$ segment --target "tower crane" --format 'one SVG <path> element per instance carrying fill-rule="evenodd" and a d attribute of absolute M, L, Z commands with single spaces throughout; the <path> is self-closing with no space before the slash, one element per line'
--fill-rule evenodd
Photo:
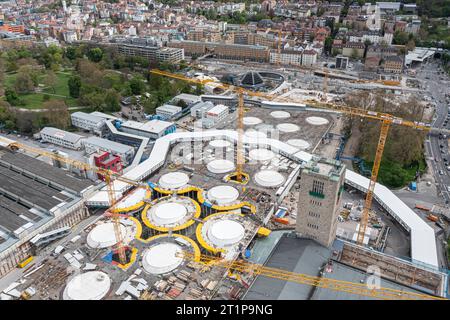
<path fill-rule="evenodd" d="M 427 132 L 440 132 L 449 134 L 450 130 L 445 129 L 433 128 L 428 124 L 422 122 L 406 120 L 387 113 L 355 108 L 330 102 L 311 100 L 300 100 L 283 97 L 260 92 L 255 92 L 242 88 L 215 82 L 212 80 L 200 80 L 191 78 L 178 74 L 152 69 L 150 73 L 189 82 L 205 84 L 213 81 L 217 87 L 236 92 L 241 96 L 245 95 L 263 98 L 274 101 L 281 101 L 295 103 L 303 103 L 313 108 L 330 110 L 352 116 L 355 116 L 371 120 L 376 120 L 381 122 L 381 127 L 380 134 L 377 146 L 369 184 L 367 191 L 362 215 L 358 230 L 357 243 L 363 246 L 365 232 L 366 232 L 370 209 L 372 205 L 374 191 L 385 145 L 389 129 L 392 124 L 408 127 L 417 130 Z M 239 116 L 238 128 L 243 128 L 242 120 Z M 239 109 L 243 108 L 243 99 L 239 99 Z M 242 147 L 238 152 L 243 160 L 243 152 Z M 242 132 L 238 131 L 238 136 L 240 135 L 242 140 Z"/>
<path fill-rule="evenodd" d="M 113 182 L 116 180 L 138 187 L 147 187 L 143 184 L 126 178 L 108 169 L 95 167 L 83 162 L 69 158 L 64 157 L 55 153 L 36 148 L 28 145 L 17 142 L 11 142 L 7 139 L 0 137 L 0 142 L 4 142 L 10 150 L 15 151 L 20 149 L 30 153 L 37 154 L 61 162 L 68 164 L 84 171 L 92 171 L 105 177 L 107 192 L 110 206 L 108 210 L 112 218 L 116 240 L 116 247 L 120 262 L 122 265 L 126 264 L 126 258 L 125 249 L 123 245 L 123 236 L 120 229 L 120 217 L 118 212 L 114 208 L 116 201 L 115 192 Z"/>
<path fill-rule="evenodd" d="M 370 288 L 366 283 L 357 283 L 346 281 L 320 277 L 297 273 L 253 263 L 242 260 L 227 260 L 212 256 L 201 254 L 199 262 L 192 252 L 183 251 L 176 254 L 177 256 L 193 262 L 208 266 L 215 266 L 248 274 L 259 275 L 280 280 L 294 282 L 300 284 L 323 288 L 331 290 L 359 295 L 377 299 L 390 300 L 446 300 L 445 298 L 429 295 L 381 287 L 382 288 Z"/>
<path fill-rule="evenodd" d="M 215 88 L 221 89 L 225 91 L 231 91 L 237 94 L 238 100 L 238 107 L 237 132 L 238 134 L 236 156 L 236 171 L 227 176 L 228 181 L 244 184 L 248 183 L 250 176 L 243 171 L 243 164 L 245 163 L 245 159 L 243 147 L 243 131 L 244 127 L 243 120 L 245 110 L 244 109 L 244 95 L 248 95 L 252 96 L 261 97 L 268 99 L 270 95 L 260 92 L 254 92 L 243 88 L 216 82 L 211 79 L 204 79 L 202 80 L 188 77 L 156 69 L 152 69 L 149 73 L 156 75 L 197 84 L 203 85 L 214 82 Z"/>

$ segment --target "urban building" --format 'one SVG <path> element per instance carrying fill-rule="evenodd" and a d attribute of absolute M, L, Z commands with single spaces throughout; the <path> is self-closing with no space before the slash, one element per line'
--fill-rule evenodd
<path fill-rule="evenodd" d="M 89 131 L 99 135 L 101 135 L 105 124 L 105 119 L 102 117 L 89 114 L 82 112 L 75 112 L 71 114 L 71 121 L 73 126 L 83 130 Z"/>
<path fill-rule="evenodd" d="M 70 227 L 89 216 L 89 212 L 84 204 L 85 198 L 91 195 L 95 188 L 92 181 L 71 175 L 68 171 L 58 168 L 22 153 L 15 153 L 0 147 L 0 277 L 15 269 L 19 263 L 35 253 L 39 245 L 44 244 L 48 241 L 53 241 L 66 233 L 57 231 L 61 227 Z M 45 234 L 49 236 L 48 231 L 54 231 L 51 237 L 38 237 Z M 39 241 L 30 241 L 36 237 L 40 238 Z"/>
<path fill-rule="evenodd" d="M 119 156 L 123 164 L 127 165 L 132 162 L 135 151 L 133 147 L 98 137 L 90 137 L 83 140 L 83 144 L 85 148 L 86 153 L 89 154 L 103 152 L 107 152 L 115 156 Z"/>
<path fill-rule="evenodd" d="M 269 62 L 270 54 L 269 48 L 265 46 L 253 45 L 230 44 L 209 42 L 187 41 L 178 41 L 174 40 L 167 45 L 170 47 L 184 49 L 185 54 L 190 56 L 195 55 L 213 54 L 216 58 L 223 59 L 244 61 L 246 60 L 260 62 Z"/>
<path fill-rule="evenodd" d="M 93 155 L 94 163 L 96 167 L 101 168 L 112 171 L 117 173 L 121 173 L 123 169 L 122 161 L 120 156 L 111 154 L 110 152 L 101 152 Z M 105 178 L 102 174 L 98 173 L 97 174 L 98 178 L 102 180 L 106 179 Z"/>
<path fill-rule="evenodd" d="M 182 107 L 177 106 L 168 104 L 166 104 L 157 108 L 156 109 L 156 114 L 160 116 L 162 116 L 166 119 L 172 119 L 182 114 Z"/>
<path fill-rule="evenodd" d="M 389 57 L 385 57 L 382 61 L 382 67 L 384 71 L 384 72 L 393 73 L 401 73 L 403 70 L 403 60 L 401 57 L 397 56 L 387 56 Z"/>
<path fill-rule="evenodd" d="M 339 213 L 341 194 L 343 190 L 345 166 L 339 161 L 313 157 L 311 161 L 306 164 L 300 174 L 300 183 L 296 231 L 303 237 L 310 238 L 327 247 L 334 241 L 336 235 L 337 221 Z"/>
<path fill-rule="evenodd" d="M 335 65 L 336 69 L 343 69 L 343 70 L 347 69 L 349 62 L 349 58 L 347 57 L 341 56 L 337 56 L 336 58 Z"/>
<path fill-rule="evenodd" d="M 299 66 L 301 65 L 302 57 L 302 51 L 292 50 L 290 51 L 283 51 L 280 53 L 273 51 L 270 52 L 270 63 L 280 63 L 284 65 L 294 65 Z"/>
<path fill-rule="evenodd" d="M 69 149 L 80 150 L 82 146 L 82 142 L 84 138 L 83 136 L 62 130 L 56 128 L 50 127 L 44 127 L 40 132 L 41 139 L 46 142 L 48 142 Z"/>
<path fill-rule="evenodd" d="M 219 123 L 224 120 L 229 113 L 229 109 L 228 106 L 222 105 L 219 104 L 210 109 L 206 112 L 206 117 L 207 119 L 211 119 L 215 124 Z"/>
<path fill-rule="evenodd" d="M 302 65 L 305 66 L 313 66 L 317 61 L 317 53 L 315 50 L 309 49 L 311 50 L 307 50 L 303 51 L 302 60 Z"/>
<path fill-rule="evenodd" d="M 365 47 L 364 43 L 358 42 L 347 42 L 343 47 L 342 51 L 342 55 L 349 57 L 356 58 L 362 58 L 364 55 Z"/>
<path fill-rule="evenodd" d="M 204 102 L 201 102 L 197 103 L 191 108 L 190 113 L 191 111 L 191 116 L 196 118 L 199 119 L 206 118 L 206 113 L 211 109 L 215 106 L 214 105 L 212 102 L 208 101 Z"/>
<path fill-rule="evenodd" d="M 176 128 L 175 124 L 171 122 L 160 120 L 151 120 L 144 123 L 130 120 L 121 124 L 120 127 L 121 131 L 132 134 L 156 140 L 157 139 L 165 135 L 170 133 L 175 132 Z"/>
<path fill-rule="evenodd" d="M 184 59 L 184 49 L 143 45 L 123 43 L 118 43 L 117 48 L 118 52 L 126 56 L 137 56 L 145 58 L 153 62 L 164 62 L 177 63 Z"/>

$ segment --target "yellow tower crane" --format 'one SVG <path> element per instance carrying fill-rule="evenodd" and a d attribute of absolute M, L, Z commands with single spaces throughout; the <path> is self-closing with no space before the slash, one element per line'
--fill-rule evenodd
<path fill-rule="evenodd" d="M 421 294 L 405 291 L 387 288 L 370 288 L 366 283 L 358 283 L 308 275 L 304 274 L 296 273 L 276 268 L 267 267 L 263 265 L 252 263 L 242 260 L 225 260 L 214 256 L 200 255 L 200 260 L 190 252 L 182 251 L 176 255 L 187 260 L 202 264 L 210 267 L 214 266 L 252 275 L 259 275 L 280 280 L 294 282 L 299 284 L 308 285 L 321 288 L 364 296 L 377 299 L 390 300 L 447 300 L 444 298 L 425 294 Z"/>
<path fill-rule="evenodd" d="M 330 110 L 352 116 L 356 116 L 371 120 L 376 120 L 381 122 L 381 128 L 369 185 L 367 191 L 361 221 L 359 225 L 357 240 L 358 244 L 363 245 L 364 236 L 366 231 L 369 214 L 373 199 L 373 195 L 377 179 L 383 153 L 389 129 L 392 124 L 403 126 L 426 132 L 440 132 L 449 134 L 450 130 L 444 129 L 432 128 L 431 125 L 422 122 L 405 120 L 387 113 L 373 111 L 350 107 L 328 102 L 321 102 L 314 100 L 300 100 L 277 96 L 270 95 L 266 93 L 252 91 L 216 82 L 215 85 L 219 88 L 223 88 L 234 92 L 238 91 L 241 96 L 245 95 L 263 98 L 274 101 L 280 101 L 294 103 L 303 103 L 311 107 Z M 213 82 L 213 80 L 202 81 L 180 75 L 153 69 L 150 73 L 185 81 L 196 83 L 204 83 Z M 238 152 L 243 154 L 243 150 L 238 150 Z M 241 103 L 243 109 L 243 99 Z M 242 125 L 238 123 L 238 127 Z"/>
<path fill-rule="evenodd" d="M 142 187 L 147 188 L 144 184 L 125 178 L 118 174 L 108 169 L 90 166 L 89 164 L 59 155 L 55 153 L 32 147 L 28 145 L 16 142 L 10 142 L 10 140 L 0 137 L 0 142 L 3 142 L 11 151 L 16 151 L 20 149 L 33 154 L 44 156 L 53 160 L 65 163 L 75 167 L 84 171 L 92 171 L 103 176 L 106 184 L 109 203 L 108 211 L 111 215 L 113 222 L 116 241 L 116 247 L 121 265 L 126 265 L 126 258 L 125 249 L 123 245 L 123 237 L 120 230 L 120 217 L 118 212 L 114 208 L 116 202 L 115 191 L 113 185 L 114 179 L 137 187 Z"/>

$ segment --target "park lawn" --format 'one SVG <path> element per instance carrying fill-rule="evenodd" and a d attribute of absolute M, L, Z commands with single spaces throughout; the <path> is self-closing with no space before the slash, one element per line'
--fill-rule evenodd
<path fill-rule="evenodd" d="M 77 100 L 69 96 L 69 90 L 67 84 L 68 79 L 70 78 L 71 74 L 66 72 L 56 72 L 57 80 L 54 90 L 54 92 L 52 88 L 45 88 L 40 92 L 24 94 L 19 94 L 20 99 L 24 102 L 24 106 L 17 106 L 18 108 L 31 109 L 37 109 L 41 108 L 44 102 L 44 95 L 48 94 L 50 96 L 50 100 L 64 100 L 68 107 L 77 107 Z M 7 74 L 5 78 L 5 87 L 13 87 L 17 74 L 13 73 L 11 74 Z M 39 82 L 41 83 L 45 80 L 45 75 L 41 75 L 39 78 Z"/>

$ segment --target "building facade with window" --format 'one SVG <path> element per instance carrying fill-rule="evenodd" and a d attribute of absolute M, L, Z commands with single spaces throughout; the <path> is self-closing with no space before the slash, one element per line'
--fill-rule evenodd
<path fill-rule="evenodd" d="M 339 161 L 315 157 L 305 165 L 300 174 L 300 187 L 296 228 L 297 233 L 301 236 L 312 239 L 325 246 L 330 246 L 334 240 L 336 235 L 337 221 L 339 214 L 341 195 L 343 191 L 345 166 Z"/>

